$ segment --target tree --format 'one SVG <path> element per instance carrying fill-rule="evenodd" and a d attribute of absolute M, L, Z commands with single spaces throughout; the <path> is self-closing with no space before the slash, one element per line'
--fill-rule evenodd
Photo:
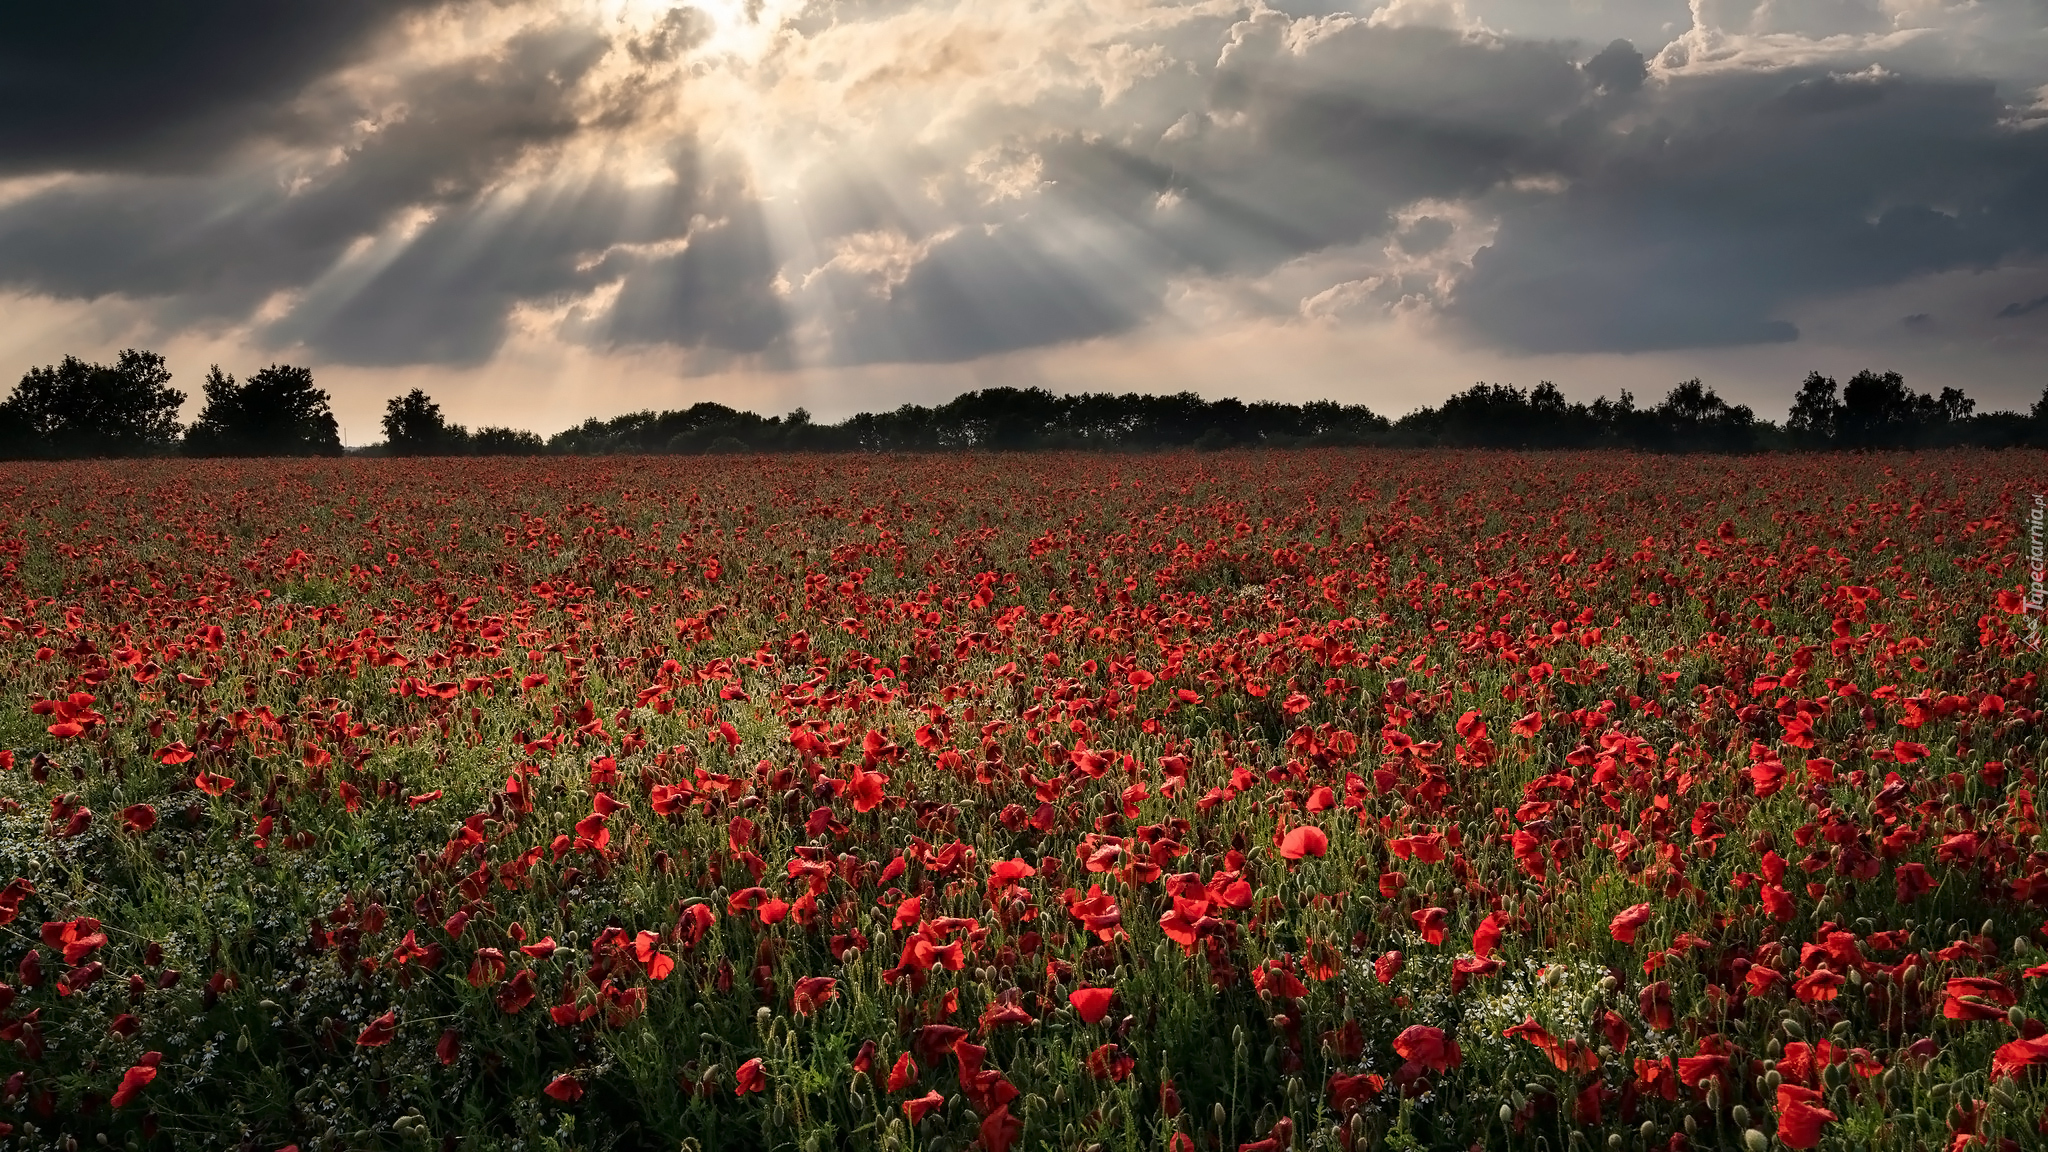
<path fill-rule="evenodd" d="M 468 439 L 468 449 L 472 454 L 490 456 L 517 456 L 542 454 L 546 449 L 545 442 L 536 434 L 530 431 L 513 429 L 508 427 L 487 426 L 478 428 Z"/>
<path fill-rule="evenodd" d="M 330 408 L 328 393 L 314 387 L 311 369 L 276 364 L 259 371 L 240 384 L 215 364 L 204 381 L 206 405 L 185 438 L 185 452 L 191 456 L 333 456 L 341 453 L 337 422 Z"/>
<path fill-rule="evenodd" d="M 1786 428 L 1801 447 L 1824 448 L 1831 446 L 1837 437 L 1842 405 L 1837 397 L 1838 386 L 1835 380 L 1816 371 L 1809 373 L 1796 395 Z"/>
<path fill-rule="evenodd" d="M 1747 406 L 1730 404 L 1695 377 L 1674 387 L 1662 402 L 1650 411 L 1652 432 L 1650 438 L 1662 442 L 1651 445 L 1679 450 L 1700 450 L 1720 452 L 1741 452 L 1753 447 L 1756 430 L 1755 414 Z"/>
<path fill-rule="evenodd" d="M 1941 438 L 1950 425 L 1967 419 L 1976 406 L 1958 389 L 1946 387 L 1938 397 L 1911 391 L 1898 372 L 1875 373 L 1867 370 L 1860 372 L 1843 387 L 1836 437 L 1838 446 L 1857 448 L 1901 447 Z"/>
<path fill-rule="evenodd" d="M 389 399 L 382 423 L 388 452 L 399 456 L 447 455 L 463 452 L 468 446 L 469 434 L 463 426 L 448 424 L 438 404 L 422 390 L 415 388 L 405 395 Z"/>
<path fill-rule="evenodd" d="M 176 415 L 186 396 L 168 385 L 172 377 L 159 353 L 130 349 L 121 352 L 113 366 L 89 363 L 68 355 L 59 365 L 29 369 L 0 409 L 0 455 L 47 458 L 126 457 L 160 454 L 174 448 L 181 430 Z"/>

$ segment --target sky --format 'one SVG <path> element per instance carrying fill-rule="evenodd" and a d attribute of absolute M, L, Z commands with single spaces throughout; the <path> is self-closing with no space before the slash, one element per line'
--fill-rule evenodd
<path fill-rule="evenodd" d="M 164 352 L 194 408 L 209 363 L 243 375 L 272 362 L 312 366 L 352 443 L 371 442 L 386 398 L 420 386 L 460 422 L 553 432 L 589 417 L 711 400 L 772 415 L 801 405 L 824 420 L 1000 385 L 1362 403 L 1394 417 L 1481 380 L 1651 401 L 1691 376 L 1777 420 L 1805 373 L 1897 369 L 1918 389 L 1961 386 L 1985 409 L 2026 408 L 2048 387 L 2048 0 L 965 0 L 293 0 L 76 0 L 10 7 L 0 29 L 0 373 L 137 346 Z"/>

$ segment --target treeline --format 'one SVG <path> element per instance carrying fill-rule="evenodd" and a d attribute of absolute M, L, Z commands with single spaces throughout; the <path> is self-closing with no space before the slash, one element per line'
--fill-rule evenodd
<path fill-rule="evenodd" d="M 393 456 L 683 454 L 784 451 L 1117 450 L 1345 445 L 1559 449 L 1620 448 L 1665 452 L 2048 446 L 2048 390 L 2030 412 L 1975 413 L 1975 403 L 1954 387 L 1935 395 L 1914 392 L 1897 372 L 1862 372 L 1843 385 L 1815 371 L 1797 388 L 1782 426 L 1726 401 L 1696 379 L 1679 384 L 1654 406 L 1641 407 L 1627 390 L 1616 400 L 1570 401 L 1548 381 L 1530 389 L 1483 383 L 1392 421 L 1356 404 L 1207 401 L 1192 393 L 1058 395 L 1043 389 L 992 388 L 963 394 L 944 404 L 858 414 L 835 424 L 817 423 L 801 408 L 785 416 L 765 416 L 715 403 L 590 420 L 549 437 L 507 427 L 469 428 L 449 421 L 433 399 L 418 388 L 387 401 L 381 443 L 352 452 Z M 177 420 L 184 401 L 159 354 L 128 349 L 109 366 L 67 357 L 61 364 L 30 369 L 0 407 L 0 458 L 188 456 L 332 456 L 344 452 L 328 397 L 305 368 L 274 364 L 239 382 L 215 365 L 203 380 L 204 407 L 189 428 Z"/>
<path fill-rule="evenodd" d="M 1547 381 L 1530 390 L 1483 383 L 1392 422 L 1358 404 L 1206 401 L 1195 394 L 1055 394 L 1043 389 L 992 388 L 963 394 L 940 406 L 905 405 L 887 413 L 860 413 L 837 424 L 817 424 L 802 408 L 777 418 L 706 402 L 682 409 L 589 420 L 546 439 L 500 427 L 471 431 L 445 421 L 432 400 L 419 391 L 391 400 L 385 421 L 387 454 L 682 454 L 783 451 L 1105 450 L 1362 445 L 1399 447 L 1624 448 L 1664 452 L 1744 452 L 1797 449 L 2048 446 L 2048 390 L 2030 413 L 1974 414 L 1974 402 L 1952 387 L 1935 396 L 1912 392 L 1898 373 L 1861 372 L 1845 386 L 1815 372 L 1801 385 L 1785 426 L 1760 419 L 1746 406 L 1730 404 L 1696 379 L 1677 385 L 1655 406 L 1639 407 L 1631 394 L 1575 404 Z"/>

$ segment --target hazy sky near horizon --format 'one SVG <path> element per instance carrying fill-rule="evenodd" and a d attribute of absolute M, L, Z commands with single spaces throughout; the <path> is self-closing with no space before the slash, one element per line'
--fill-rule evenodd
<path fill-rule="evenodd" d="M 586 417 L 711 399 L 772 414 L 801 404 L 826 419 L 998 384 L 1361 402 L 1394 416 L 1481 379 L 1652 399 L 1691 375 L 1777 419 L 1804 373 L 1897 367 L 1915 387 L 1963 386 L 1984 408 L 2025 407 L 2048 385 L 2048 0 L 965 0 L 294 0 L 77 0 L 0 14 L 0 374 L 133 345 L 161 350 L 193 398 L 209 362 L 242 375 L 272 361 L 313 366 L 355 444 L 370 440 L 385 397 L 424 386 L 460 421 L 553 431 Z"/>

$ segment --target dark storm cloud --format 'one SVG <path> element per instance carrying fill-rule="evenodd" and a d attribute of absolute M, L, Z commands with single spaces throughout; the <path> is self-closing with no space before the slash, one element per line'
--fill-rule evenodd
<path fill-rule="evenodd" d="M 1115 333 L 1148 321 L 1178 277 L 1258 277 L 1295 258 L 1386 237 L 1409 255 L 1437 251 L 1450 240 L 1445 220 L 1397 234 L 1397 211 L 1416 202 L 1465 202 L 1494 215 L 1500 229 L 1438 306 L 1474 342 L 1519 352 L 1623 352 L 1781 342 L 1799 336 L 1783 312 L 1799 300 L 1878 287 L 1949 269 L 1986 267 L 2042 248 L 2048 198 L 2048 133 L 2022 126 L 1993 83 L 1888 73 L 1854 57 L 1827 65 L 1739 67 L 1652 83 L 1644 54 L 1623 40 L 1583 57 L 1575 45 L 1481 37 L 1433 27 L 1326 26 L 1306 41 L 1285 39 L 1289 22 L 1269 15 L 1236 26 L 1217 66 L 1166 72 L 1121 101 L 1130 123 L 1040 136 L 1045 194 L 973 218 L 980 227 L 935 246 L 904 282 L 879 296 L 844 288 L 836 301 L 849 312 L 835 355 L 845 361 L 953 359 Z M 897 226 L 913 238 L 936 230 L 899 221 L 902 196 L 853 197 L 869 209 L 826 209 L 846 230 Z M 1780 23 L 1815 26 L 1833 10 L 1823 3 L 1775 14 Z M 1388 280 L 1394 298 L 1439 291 L 1407 275 Z M 1860 6 L 1837 14 L 1861 27 Z M 1084 253 L 1065 241 L 1087 235 Z"/>
<path fill-rule="evenodd" d="M 0 5 L 0 174 L 49 170 L 186 169 L 204 166 L 267 125 L 274 125 L 279 104 L 356 55 L 399 14 L 435 6 L 443 0 L 186 0 L 170 3 L 129 0 L 59 0 Z"/>
<path fill-rule="evenodd" d="M 1495 243 L 1478 254 L 1452 309 L 1490 344 L 1536 352 L 1621 351 L 1742 344 L 1797 338 L 1783 311 L 1795 301 L 1899 283 L 1922 274 L 1989 266 L 2048 246 L 2048 132 L 2013 126 L 2010 109 L 1989 83 L 1773 70 L 1676 81 L 1629 131 L 1603 131 L 1563 167 L 1566 190 L 1506 207 Z"/>
<path fill-rule="evenodd" d="M 496 351 L 515 307 L 588 290 L 615 274 L 626 277 L 618 335 L 629 343 L 660 334 L 674 342 L 758 347 L 772 338 L 772 321 L 734 301 L 751 282 L 756 300 L 774 274 L 756 250 L 749 261 L 732 258 L 733 242 L 714 227 L 701 243 L 667 260 L 589 262 L 591 253 L 681 239 L 703 207 L 688 143 L 677 145 L 676 181 L 630 191 L 605 172 L 544 179 L 513 191 L 492 187 L 509 165 L 534 150 L 567 141 L 578 132 L 577 86 L 607 49 L 606 41 L 580 26 L 563 25 L 522 32 L 497 53 L 430 70 L 403 90 L 405 114 L 353 144 L 342 158 L 289 187 L 270 166 L 213 175 L 104 176 L 60 185 L 0 209 L 0 283 L 65 296 L 91 298 L 117 293 L 160 300 L 165 323 L 238 321 L 278 292 L 302 293 L 285 315 L 262 330 L 276 344 L 302 344 L 323 360 L 357 364 L 476 363 Z M 375 241 L 410 211 L 427 219 L 403 241 Z"/>
<path fill-rule="evenodd" d="M 1041 223 L 1022 221 L 996 230 L 964 229 L 936 243 L 885 299 L 853 289 L 838 296 L 848 315 L 836 353 L 843 362 L 947 362 L 1111 334 L 1133 327 L 1154 311 L 1157 289 L 1138 262 L 1120 257 L 1129 238 L 1111 234 L 1055 236 Z"/>
<path fill-rule="evenodd" d="M 1583 70 L 1604 91 L 1625 95 L 1640 90 L 1648 73 L 1647 64 L 1642 54 L 1626 39 L 1617 39 L 1583 64 Z"/>
<path fill-rule="evenodd" d="M 414 80 L 404 116 L 352 144 L 338 161 L 315 168 L 297 188 L 270 163 L 209 175 L 108 175 L 64 183 L 0 208 L 0 284 L 89 299 L 115 293 L 173 299 L 175 309 L 196 316 L 231 316 L 246 311 L 276 290 L 304 287 L 331 266 L 345 248 L 385 227 L 400 210 L 466 204 L 505 163 L 535 143 L 566 138 L 577 126 L 568 104 L 576 76 L 593 62 L 602 44 L 575 28 L 525 33 L 498 57 L 441 68 Z"/>
<path fill-rule="evenodd" d="M 772 286 L 777 273 L 777 261 L 760 207 L 734 187 L 712 188 L 677 251 L 640 252 L 627 249 L 590 271 L 601 282 L 617 277 L 620 291 L 602 321 L 591 328 L 592 341 L 610 346 L 669 344 L 737 354 L 768 352 L 784 334 L 787 320 Z"/>

